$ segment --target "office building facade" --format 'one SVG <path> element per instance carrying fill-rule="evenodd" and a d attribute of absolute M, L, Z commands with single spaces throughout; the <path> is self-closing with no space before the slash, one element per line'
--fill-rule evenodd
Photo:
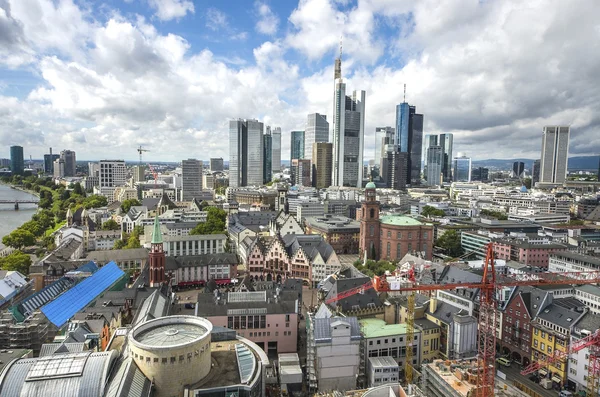
<path fill-rule="evenodd" d="M 61 178 L 65 176 L 65 163 L 64 159 L 60 158 L 59 158 L 54 161 L 53 168 L 53 176 L 56 178 Z"/>
<path fill-rule="evenodd" d="M 272 180 L 272 141 L 271 128 L 267 125 L 265 134 L 263 136 L 263 183 L 265 184 Z"/>
<path fill-rule="evenodd" d="M 533 161 L 532 168 L 532 187 L 534 187 L 536 183 L 540 181 L 540 173 L 541 161 L 540 159 Z"/>
<path fill-rule="evenodd" d="M 453 161 L 453 180 L 456 182 L 471 182 L 471 158 L 466 156 L 462 153 L 458 153 L 458 157 L 455 157 Z"/>
<path fill-rule="evenodd" d="M 263 131 L 264 127 L 263 123 L 256 120 L 245 120 L 239 119 L 230 121 L 230 144 L 229 187 L 258 186 L 262 185 L 263 177 Z"/>
<path fill-rule="evenodd" d="M 363 175 L 363 158 L 365 111 L 365 101 L 366 95 L 365 91 L 354 91 L 351 97 L 346 95 L 346 85 L 341 78 L 336 81 L 334 108 L 333 133 L 333 166 L 332 185 L 338 186 L 362 187 Z"/>
<path fill-rule="evenodd" d="M 305 131 L 291 131 L 291 155 L 290 162 L 294 159 L 304 159 L 305 143 Z"/>
<path fill-rule="evenodd" d="M 321 189 L 331 187 L 332 169 L 332 161 L 333 147 L 332 143 L 324 142 L 315 142 L 312 147 L 312 186 Z"/>
<path fill-rule="evenodd" d="M 49 150 L 49 154 L 44 154 L 44 172 L 47 174 L 53 174 L 54 170 L 54 161 L 59 158 L 60 158 L 60 154 L 54 154 L 52 153 L 52 149 L 50 146 Z"/>
<path fill-rule="evenodd" d="M 195 198 L 200 197 L 202 193 L 202 186 L 203 163 L 201 160 L 193 159 L 188 159 L 186 160 L 182 160 L 182 201 L 191 201 Z"/>
<path fill-rule="evenodd" d="M 10 166 L 13 175 L 22 175 L 24 172 L 24 163 L 23 146 L 11 146 L 10 148 L 11 162 Z"/>
<path fill-rule="evenodd" d="M 445 133 L 443 134 L 439 134 L 438 138 L 437 143 L 442 149 L 442 168 L 443 180 L 446 182 L 452 182 L 452 174 L 453 146 L 453 133 Z"/>
<path fill-rule="evenodd" d="M 521 178 L 524 176 L 524 172 L 525 166 L 523 162 L 520 162 L 516 161 L 518 162 L 513 162 L 512 169 L 512 176 L 515 178 Z"/>
<path fill-rule="evenodd" d="M 570 126 L 545 126 L 543 130 L 540 170 L 540 183 L 560 184 L 565 182 L 567 174 L 568 157 L 568 153 L 570 134 Z"/>
<path fill-rule="evenodd" d="M 436 146 L 429 146 L 426 153 L 427 163 L 427 172 L 426 177 L 427 181 L 427 185 L 432 186 L 437 186 L 441 185 L 442 181 L 443 155 L 443 150 L 441 146 L 434 145 Z"/>
<path fill-rule="evenodd" d="M 379 166 L 381 174 L 382 159 L 387 156 L 384 149 L 385 145 L 393 144 L 395 135 L 395 128 L 388 126 L 384 127 L 376 127 L 375 136 L 375 163 Z"/>
<path fill-rule="evenodd" d="M 398 151 L 396 145 L 384 145 L 384 154 L 386 156 L 382 158 L 380 172 L 382 178 L 385 182 L 386 187 L 398 190 L 406 188 L 409 181 L 409 175 L 408 160 L 409 154 L 407 153 Z"/>
<path fill-rule="evenodd" d="M 326 115 L 322 115 L 318 113 L 308 114 L 305 130 L 304 147 L 304 159 L 312 159 L 313 145 L 318 142 L 329 142 L 329 123 L 326 118 Z"/>
<path fill-rule="evenodd" d="M 210 171 L 213 172 L 220 172 L 224 170 L 224 165 L 223 158 L 211 158 L 210 161 Z"/>
<path fill-rule="evenodd" d="M 311 164 L 311 160 L 301 159 L 292 159 L 291 165 L 294 184 L 298 186 L 312 186 L 311 178 L 312 174 Z"/>
<path fill-rule="evenodd" d="M 281 127 L 274 127 L 271 132 L 272 140 L 272 172 L 280 172 L 281 170 Z"/>
<path fill-rule="evenodd" d="M 74 151 L 68 150 L 63 150 L 60 154 L 60 159 L 64 161 L 64 176 L 71 177 L 76 175 L 76 155 Z"/>
<path fill-rule="evenodd" d="M 99 163 L 99 188 L 112 188 L 125 185 L 126 183 L 127 170 L 124 160 L 101 160 Z"/>
<path fill-rule="evenodd" d="M 408 162 L 410 181 L 411 185 L 416 185 L 420 184 L 421 176 L 421 163 L 422 151 L 423 129 L 423 115 L 416 113 L 416 107 L 404 102 L 396 106 L 396 143 L 400 152 L 409 153 Z"/>

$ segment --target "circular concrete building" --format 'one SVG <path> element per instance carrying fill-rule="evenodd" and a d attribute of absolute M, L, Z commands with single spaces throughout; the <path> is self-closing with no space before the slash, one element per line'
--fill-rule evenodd
<path fill-rule="evenodd" d="M 147 378 L 154 381 L 158 397 L 177 395 L 174 390 L 182 390 L 182 386 L 196 383 L 202 380 L 211 370 L 211 338 L 212 324 L 206 319 L 193 316 L 169 316 L 148 321 L 137 326 L 128 335 L 129 342 L 128 347 L 130 355 Z"/>

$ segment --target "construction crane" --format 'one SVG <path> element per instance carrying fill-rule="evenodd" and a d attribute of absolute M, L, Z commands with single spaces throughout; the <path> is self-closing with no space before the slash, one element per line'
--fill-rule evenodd
<path fill-rule="evenodd" d="M 157 187 L 157 183 L 158 175 L 150 163 L 147 163 L 148 166 L 154 178 L 154 185 L 155 189 Z"/>
<path fill-rule="evenodd" d="M 582 339 L 573 342 L 567 350 L 563 351 L 555 349 L 553 356 L 547 356 L 542 360 L 535 361 L 521 371 L 521 375 L 527 375 L 537 371 L 542 368 L 552 364 L 566 360 L 569 356 L 578 352 L 585 348 L 589 348 L 589 356 L 587 382 L 587 391 L 586 395 L 589 397 L 594 397 L 598 396 L 598 382 L 600 366 L 600 330 L 596 330 L 595 332 Z"/>
<path fill-rule="evenodd" d="M 487 245 L 486 257 L 483 266 L 482 281 L 475 283 L 465 283 L 461 282 L 440 284 L 421 284 L 409 275 L 408 282 L 388 282 L 386 276 L 376 276 L 370 281 L 360 286 L 339 293 L 325 302 L 329 304 L 373 288 L 378 292 L 429 292 L 439 290 L 474 289 L 480 289 L 480 307 L 478 323 L 479 330 L 478 337 L 478 349 L 479 371 L 475 393 L 475 397 L 490 397 L 494 396 L 495 374 L 495 353 L 497 318 L 497 304 L 494 297 L 496 290 L 506 287 L 573 284 L 600 284 L 600 271 L 577 272 L 541 273 L 504 278 L 496 283 L 496 277 L 493 248 L 493 243 Z M 600 371 L 600 360 L 597 367 Z"/>
<path fill-rule="evenodd" d="M 151 150 L 145 149 L 143 148 L 141 144 L 137 149 L 137 151 L 139 155 L 139 166 L 143 165 L 142 164 L 142 156 L 144 152 L 148 152 Z"/>

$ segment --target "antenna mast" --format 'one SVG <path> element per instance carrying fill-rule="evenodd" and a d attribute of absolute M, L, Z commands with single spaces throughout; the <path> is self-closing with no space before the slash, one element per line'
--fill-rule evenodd
<path fill-rule="evenodd" d="M 404 97 L 403 102 L 406 103 L 406 84 L 404 84 Z"/>

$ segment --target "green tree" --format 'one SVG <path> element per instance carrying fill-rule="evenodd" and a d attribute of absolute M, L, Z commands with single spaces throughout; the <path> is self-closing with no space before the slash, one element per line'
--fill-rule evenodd
<path fill-rule="evenodd" d="M 426 205 L 423 208 L 421 215 L 425 217 L 440 217 L 445 216 L 445 211 L 436 208 L 431 206 Z"/>
<path fill-rule="evenodd" d="M 80 183 L 75 183 L 73 189 L 73 193 L 77 194 L 78 195 L 84 196 L 85 194 L 85 193 Z"/>
<path fill-rule="evenodd" d="M 480 211 L 480 215 L 482 215 L 494 218 L 500 220 L 507 220 L 508 216 L 504 213 L 499 211 L 487 210 L 488 209 L 483 209 Z"/>
<path fill-rule="evenodd" d="M 21 248 L 31 246 L 35 244 L 35 236 L 29 231 L 21 229 L 16 229 L 8 235 L 3 237 L 2 241 L 4 245 L 20 250 Z"/>
<path fill-rule="evenodd" d="M 126 245 L 126 241 L 122 240 L 116 240 L 114 244 L 113 249 L 117 250 L 122 249 L 124 249 Z"/>
<path fill-rule="evenodd" d="M 102 224 L 102 230 L 119 230 L 120 228 L 119 224 L 115 221 L 112 219 L 109 220 Z"/>
<path fill-rule="evenodd" d="M 15 250 L 9 255 L 3 258 L 0 258 L 0 266 L 3 270 L 12 271 L 17 271 L 25 275 L 29 274 L 29 268 L 32 264 L 31 259 L 29 255 L 25 254 L 18 250 Z"/>
<path fill-rule="evenodd" d="M 85 198 L 82 203 L 84 208 L 88 209 L 92 208 L 96 208 L 103 207 L 108 205 L 108 201 L 106 197 L 99 195 L 92 195 Z"/>
<path fill-rule="evenodd" d="M 136 199 L 127 199 L 129 200 L 124 200 L 121 204 L 121 208 L 124 213 L 127 213 L 132 206 L 139 206 L 142 204 Z"/>
<path fill-rule="evenodd" d="M 25 222 L 20 228 L 20 229 L 28 231 L 34 235 L 34 236 L 39 237 L 44 234 L 45 230 L 45 227 L 38 222 L 34 220 L 32 220 Z"/>
<path fill-rule="evenodd" d="M 459 232 L 453 229 L 447 231 L 436 240 L 435 244 L 436 246 L 444 249 L 447 255 L 454 257 L 459 257 L 463 252 L 461 245 L 461 236 Z"/>
<path fill-rule="evenodd" d="M 223 210 L 216 207 L 206 207 L 207 214 L 207 218 L 206 222 L 198 223 L 196 227 L 189 233 L 192 235 L 200 235 L 211 234 L 226 233 L 226 221 L 227 213 Z"/>
<path fill-rule="evenodd" d="M 135 227 L 131 234 L 127 240 L 127 244 L 124 248 L 128 249 L 141 248 L 141 246 L 139 238 L 140 232 L 140 227 Z"/>

